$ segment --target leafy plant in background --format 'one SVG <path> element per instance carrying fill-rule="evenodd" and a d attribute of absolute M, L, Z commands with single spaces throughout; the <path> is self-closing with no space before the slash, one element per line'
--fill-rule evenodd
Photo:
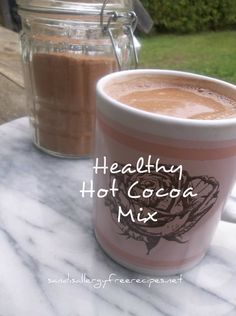
<path fill-rule="evenodd" d="M 156 29 L 159 31 L 166 31 L 182 33 L 189 33 L 208 30 L 231 29 L 236 29 L 236 0 L 142 0 L 143 5 L 145 6 L 151 15 L 154 21 Z"/>

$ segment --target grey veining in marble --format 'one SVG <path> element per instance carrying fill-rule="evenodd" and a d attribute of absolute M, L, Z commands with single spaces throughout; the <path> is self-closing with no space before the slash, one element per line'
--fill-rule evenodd
<path fill-rule="evenodd" d="M 0 249 L 1 253 L 0 266 L 0 316 L 7 316 L 85 316 L 104 316 L 108 315 L 151 316 L 236 316 L 236 227 L 234 223 L 221 222 L 207 255 L 198 266 L 183 275 L 181 281 L 176 279 L 176 283 L 153 283 L 152 285 L 135 283 L 125 284 L 118 281 L 103 283 L 110 277 L 118 279 L 151 279 L 151 277 L 142 276 L 127 270 L 114 262 L 103 253 L 94 238 L 91 221 L 92 199 L 83 199 L 78 192 L 83 181 L 92 179 L 92 162 L 88 160 L 64 160 L 48 156 L 37 150 L 31 143 L 27 119 L 23 118 L 1 126 L 0 131 Z M 226 206 L 225 220 L 235 221 L 236 203 L 236 188 Z"/>

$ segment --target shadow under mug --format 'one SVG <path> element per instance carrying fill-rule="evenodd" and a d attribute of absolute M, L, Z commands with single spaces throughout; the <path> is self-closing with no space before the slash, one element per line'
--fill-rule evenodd
<path fill-rule="evenodd" d="M 210 244 L 226 201 L 230 193 L 235 180 L 236 170 L 236 118 L 209 120 L 195 120 L 171 117 L 150 113 L 121 103 L 107 94 L 107 88 L 111 83 L 118 82 L 133 76 L 141 77 L 146 75 L 157 77 L 161 80 L 181 80 L 181 82 L 210 90 L 224 96 L 236 99 L 236 86 L 213 78 L 183 72 L 163 70 L 135 70 L 110 74 L 99 81 L 97 87 L 97 111 L 96 134 L 95 165 L 106 165 L 107 169 L 98 169 L 94 175 L 95 187 L 97 191 L 101 188 L 108 189 L 107 194 L 95 199 L 94 224 L 96 238 L 106 253 L 119 263 L 137 272 L 156 275 L 169 275 L 183 272 L 198 263 L 204 256 Z M 156 195 L 157 190 L 160 193 L 169 193 L 169 195 Z M 109 190 L 113 187 L 116 191 Z M 155 214 L 151 218 L 149 214 Z"/>

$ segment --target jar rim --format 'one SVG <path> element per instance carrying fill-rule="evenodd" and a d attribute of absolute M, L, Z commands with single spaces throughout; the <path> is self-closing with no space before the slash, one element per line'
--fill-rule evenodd
<path fill-rule="evenodd" d="M 112 0 L 108 1 L 98 0 L 83 0 L 81 1 L 75 0 L 17 0 L 18 9 L 21 11 L 28 11 L 40 13 L 57 13 L 61 14 L 82 15 L 97 15 L 101 14 L 102 9 L 104 15 L 109 15 L 111 11 L 127 12 L 132 10 L 132 0 Z M 104 5 L 105 2 L 107 2 L 105 6 Z"/>

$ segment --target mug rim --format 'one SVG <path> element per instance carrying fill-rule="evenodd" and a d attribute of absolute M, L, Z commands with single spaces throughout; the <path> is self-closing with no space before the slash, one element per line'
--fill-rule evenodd
<path fill-rule="evenodd" d="M 145 118 L 154 121 L 160 122 L 166 124 L 172 124 L 191 127 L 208 127 L 206 128 L 223 126 L 231 127 L 236 126 L 236 116 L 222 119 L 194 119 L 177 117 L 171 116 L 155 113 L 150 112 L 130 106 L 117 100 L 105 92 L 105 87 L 107 83 L 115 79 L 121 78 L 126 76 L 143 74 L 148 75 L 160 74 L 161 75 L 168 75 L 176 77 L 195 79 L 202 80 L 214 83 L 218 85 L 223 86 L 230 88 L 235 91 L 235 97 L 236 95 L 236 85 L 223 80 L 217 79 L 209 76 L 201 75 L 189 72 L 173 70 L 159 69 L 138 69 L 134 70 L 125 70 L 109 74 L 100 79 L 97 84 L 96 89 L 98 94 L 99 94 L 116 108 L 121 110 L 125 112 L 128 112 L 136 116 Z"/>

